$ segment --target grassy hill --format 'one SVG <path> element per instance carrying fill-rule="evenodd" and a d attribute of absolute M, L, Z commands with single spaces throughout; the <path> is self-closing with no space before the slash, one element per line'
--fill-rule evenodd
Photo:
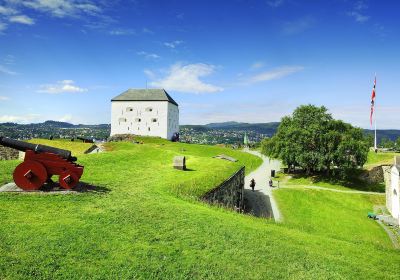
<path fill-rule="evenodd" d="M 369 168 L 380 165 L 390 165 L 394 163 L 394 157 L 396 156 L 400 156 L 400 153 L 388 152 L 381 152 L 377 153 L 370 151 L 368 154 L 368 158 L 366 164 L 365 163 L 365 168 Z"/>
<path fill-rule="evenodd" d="M 85 165 L 84 181 L 101 187 L 97 193 L 83 193 L 76 195 L 0 194 L 0 279 L 233 279 L 398 279 L 400 275 L 398 269 L 400 254 L 392 248 L 386 235 L 378 229 L 376 223 L 365 218 L 365 211 L 369 210 L 375 202 L 368 197 L 358 196 L 348 199 L 338 196 L 330 197 L 310 192 L 291 194 L 285 189 L 278 198 L 287 222 L 281 224 L 236 213 L 199 202 L 196 198 L 226 178 L 242 165 L 246 165 L 247 172 L 260 165 L 260 159 L 251 155 L 218 147 L 172 143 L 157 139 L 143 138 L 144 144 L 120 143 L 109 143 L 106 153 L 79 156 L 79 163 Z M 10 182 L 12 169 L 18 161 L 0 161 L 0 183 Z M 183 154 L 187 156 L 187 166 L 193 171 L 183 172 L 171 168 L 173 155 Z M 236 163 L 210 158 L 222 152 L 240 160 Z M 325 207 L 329 208 L 317 216 L 317 212 Z M 340 215 L 335 215 L 335 208 Z"/>
<path fill-rule="evenodd" d="M 85 153 L 93 144 L 89 143 L 84 143 L 78 140 L 72 142 L 71 140 L 67 139 L 63 140 L 63 139 L 52 140 L 44 139 L 33 139 L 28 141 L 26 141 L 31 143 L 44 145 L 51 146 L 57 148 L 63 149 L 70 150 L 74 156 L 81 155 Z"/>

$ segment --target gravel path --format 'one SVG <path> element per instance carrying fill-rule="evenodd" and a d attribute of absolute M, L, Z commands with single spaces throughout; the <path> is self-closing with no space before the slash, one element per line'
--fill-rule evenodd
<path fill-rule="evenodd" d="M 246 149 L 244 151 L 252 154 L 258 156 L 263 159 L 262 165 L 257 169 L 245 177 L 245 196 L 247 211 L 259 217 L 273 218 L 277 222 L 281 221 L 281 215 L 277 206 L 277 204 L 272 194 L 272 188 L 268 187 L 268 182 L 270 178 L 271 169 L 276 170 L 280 170 L 280 162 L 275 160 L 271 160 L 257 151 L 251 151 Z M 255 191 L 253 192 L 250 187 L 250 182 L 253 177 L 256 183 Z"/>

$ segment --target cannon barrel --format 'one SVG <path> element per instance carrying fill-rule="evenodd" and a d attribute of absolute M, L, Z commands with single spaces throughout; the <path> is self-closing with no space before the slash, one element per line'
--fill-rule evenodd
<path fill-rule="evenodd" d="M 66 150 L 44 145 L 36 144 L 29 143 L 9 138 L 0 136 L 0 145 L 18 150 L 24 152 L 28 150 L 32 150 L 36 153 L 44 153 L 46 152 L 55 154 L 67 160 L 72 161 L 76 161 L 76 157 L 71 156 L 71 151 Z"/>

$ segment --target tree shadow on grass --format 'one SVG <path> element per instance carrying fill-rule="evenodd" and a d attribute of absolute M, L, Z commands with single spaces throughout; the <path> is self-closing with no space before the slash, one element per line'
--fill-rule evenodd
<path fill-rule="evenodd" d="M 311 176 L 306 174 L 302 172 L 297 172 L 294 174 L 289 174 L 295 179 L 304 179 L 311 180 L 312 183 L 317 185 L 322 183 L 326 183 L 332 185 L 336 185 L 356 190 L 362 191 L 385 192 L 385 185 L 383 182 L 375 183 L 368 182 L 360 178 L 361 175 L 367 171 L 363 170 L 357 169 L 356 170 L 352 170 L 350 174 L 349 174 L 344 178 L 338 175 L 332 175 L 328 176 L 325 174 L 315 174 Z M 323 187 L 323 184 L 320 186 Z"/>

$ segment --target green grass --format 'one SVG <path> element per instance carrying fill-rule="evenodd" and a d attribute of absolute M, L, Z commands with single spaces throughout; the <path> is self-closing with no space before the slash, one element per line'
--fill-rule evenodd
<path fill-rule="evenodd" d="M 385 192 L 385 187 L 384 182 L 378 183 L 370 183 L 363 180 L 360 177 L 362 173 L 367 171 L 363 169 L 352 170 L 353 173 L 347 178 L 341 178 L 335 175 L 327 176 L 325 174 L 309 175 L 302 173 L 286 174 L 282 172 L 278 172 L 273 180 L 274 181 L 278 181 L 282 184 L 292 188 L 296 187 L 300 188 L 304 188 L 306 186 L 315 186 L 327 188 L 332 189 L 350 191 L 355 190 L 360 191 Z"/>
<path fill-rule="evenodd" d="M 380 152 L 376 153 L 372 151 L 369 151 L 367 161 L 364 167 L 369 169 L 375 166 L 382 165 L 390 165 L 394 163 L 394 156 L 400 156 L 400 153 L 386 152 Z"/>
<path fill-rule="evenodd" d="M 371 239 L 363 235 L 360 242 L 350 229 L 346 238 L 344 230 L 337 226 L 332 227 L 332 232 L 317 230 L 319 222 L 306 226 L 284 212 L 287 223 L 281 224 L 232 212 L 222 208 L 210 206 L 194 199 L 187 199 L 188 195 L 197 197 L 240 167 L 245 164 L 248 172 L 260 164 L 260 160 L 256 157 L 236 151 L 215 147 L 173 143 L 152 139 L 144 139 L 145 144 L 119 143 L 109 144 L 107 153 L 78 156 L 78 162 L 86 166 L 83 181 L 102 187 L 103 192 L 74 195 L 0 194 L 0 279 L 233 279 L 372 279 L 398 279 L 400 275 L 398 269 L 400 253 L 390 248 L 389 242 L 381 232 L 376 230 L 369 220 L 361 220 L 361 229 L 371 231 Z M 188 157 L 187 166 L 193 171 L 183 172 L 171 168 L 173 155 L 184 154 Z M 18 161 L 0 162 L 0 182 L 9 181 L 11 177 L 9 173 Z M 210 157 L 222 153 L 235 157 L 240 161 L 234 163 Z M 366 200 L 360 204 L 363 209 L 354 211 L 357 215 L 369 206 Z M 338 218 L 328 215 L 325 226 L 335 222 Z M 296 208 L 295 198 L 289 204 Z M 316 211 L 310 202 L 310 213 Z"/>
<path fill-rule="evenodd" d="M 275 190 L 274 195 L 276 197 L 286 224 L 294 228 L 301 228 L 303 231 L 318 235 L 330 237 L 341 240 L 353 242 L 359 244 L 367 244 L 382 247 L 391 248 L 392 246 L 386 234 L 382 229 L 375 221 L 367 219 L 367 213 L 373 211 L 373 205 L 385 205 L 385 197 L 378 195 L 356 194 L 339 193 L 320 190 L 302 189 L 283 189 Z"/>
<path fill-rule="evenodd" d="M 369 183 L 359 178 L 361 173 L 366 171 L 362 170 L 354 170 L 350 177 L 343 179 L 337 176 L 330 176 L 320 175 L 308 176 L 302 173 L 296 174 L 291 174 L 289 179 L 286 174 L 280 173 L 281 178 L 277 179 L 281 181 L 283 180 L 285 185 L 293 187 L 316 186 L 333 189 L 344 190 L 357 190 L 364 191 L 383 192 L 385 191 L 385 187 L 384 183 Z"/>
<path fill-rule="evenodd" d="M 57 139 L 58 140 L 38 139 L 33 139 L 26 142 L 45 145 L 50 146 L 57 148 L 63 149 L 70 150 L 74 156 L 80 155 L 82 154 L 90 148 L 93 144 L 89 143 L 84 143 L 78 140 L 77 140 L 73 142 L 69 140 Z"/>

